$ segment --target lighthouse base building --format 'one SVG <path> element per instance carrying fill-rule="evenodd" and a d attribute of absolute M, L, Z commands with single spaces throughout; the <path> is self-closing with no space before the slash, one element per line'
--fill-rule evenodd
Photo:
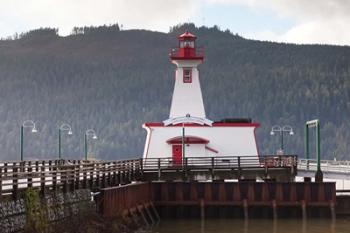
<path fill-rule="evenodd" d="M 147 136 L 145 144 L 143 158 L 171 158 L 176 163 L 180 163 L 184 157 L 242 156 L 258 156 L 258 151 L 255 134 L 256 127 L 260 127 L 258 123 L 253 123 L 248 119 L 226 119 L 219 122 L 214 122 L 206 118 L 200 85 L 198 66 L 203 62 L 204 56 L 203 48 L 198 48 L 195 46 L 196 36 L 188 32 L 179 36 L 179 43 L 177 48 L 171 50 L 170 57 L 171 62 L 176 65 L 175 76 L 175 82 L 169 118 L 161 122 L 149 122 L 144 124 L 143 127 L 147 132 Z"/>

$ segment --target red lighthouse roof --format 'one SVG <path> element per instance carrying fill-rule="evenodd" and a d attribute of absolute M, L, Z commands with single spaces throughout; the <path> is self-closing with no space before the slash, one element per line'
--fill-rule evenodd
<path fill-rule="evenodd" d="M 188 39 L 191 40 L 195 40 L 196 38 L 196 36 L 192 34 L 187 31 L 185 33 L 181 34 L 178 38 L 180 41 Z"/>

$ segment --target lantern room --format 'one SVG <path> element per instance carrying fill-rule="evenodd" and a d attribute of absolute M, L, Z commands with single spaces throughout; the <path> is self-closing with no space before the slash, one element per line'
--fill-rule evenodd
<path fill-rule="evenodd" d="M 204 56 L 204 52 L 203 48 L 197 48 L 196 45 L 196 36 L 186 31 L 186 32 L 182 34 L 178 37 L 179 45 L 178 43 L 178 48 L 174 48 L 171 50 L 170 57 L 173 60 L 199 60 L 203 60 Z"/>

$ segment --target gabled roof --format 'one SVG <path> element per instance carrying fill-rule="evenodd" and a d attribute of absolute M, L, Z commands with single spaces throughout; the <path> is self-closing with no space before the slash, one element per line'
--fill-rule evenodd
<path fill-rule="evenodd" d="M 178 37 L 180 41 L 181 40 L 186 39 L 190 39 L 195 40 L 196 38 L 196 36 L 192 34 L 187 31 L 186 32 L 182 34 Z"/>

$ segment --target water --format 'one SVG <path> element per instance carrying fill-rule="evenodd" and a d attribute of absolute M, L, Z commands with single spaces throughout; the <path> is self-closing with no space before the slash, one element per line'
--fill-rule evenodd
<path fill-rule="evenodd" d="M 263 220 L 259 219 L 252 219 L 247 221 L 241 220 L 224 219 L 216 220 L 217 219 L 209 220 L 205 220 L 205 222 L 201 222 L 200 220 L 162 220 L 160 224 L 151 230 L 152 233 L 350 233 L 350 218 L 342 218 L 335 221 L 328 219 L 309 219 L 305 221 L 301 219 L 280 219 L 275 221 L 268 219 Z"/>

